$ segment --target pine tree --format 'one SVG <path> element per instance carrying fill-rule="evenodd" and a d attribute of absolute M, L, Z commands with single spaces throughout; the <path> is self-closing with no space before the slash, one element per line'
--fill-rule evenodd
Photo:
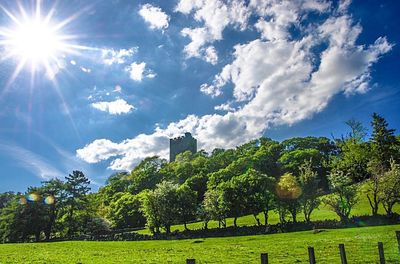
<path fill-rule="evenodd" d="M 373 119 L 371 123 L 373 130 L 371 138 L 371 143 L 373 158 L 382 165 L 382 169 L 386 171 L 390 168 L 390 159 L 396 159 L 396 147 L 398 143 L 396 138 L 394 134 L 395 130 L 388 128 L 388 124 L 384 118 L 380 116 L 376 113 L 373 113 Z"/>
<path fill-rule="evenodd" d="M 87 204 L 87 200 L 86 196 L 90 189 L 89 185 L 90 183 L 89 179 L 80 171 L 73 171 L 72 175 L 70 174 L 65 177 L 66 181 L 67 202 L 69 209 L 67 214 L 68 232 L 68 236 L 72 236 L 75 232 L 77 228 L 77 222 L 74 218 L 74 212 L 77 210 L 83 210 L 86 204 Z"/>

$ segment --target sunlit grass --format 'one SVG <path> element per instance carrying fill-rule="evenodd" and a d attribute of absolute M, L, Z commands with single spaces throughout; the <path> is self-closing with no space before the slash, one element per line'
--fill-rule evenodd
<path fill-rule="evenodd" d="M 400 225 L 369 227 L 327 230 L 323 232 L 315 234 L 311 231 L 267 235 L 181 240 L 145 241 L 117 242 L 94 242 L 76 241 L 45 243 L 11 244 L 0 245 L 0 263 L 185 263 L 185 258 L 195 258 L 198 263 L 260 263 L 260 253 L 269 252 L 270 263 L 308 263 L 307 247 L 312 245 L 315 249 L 317 263 L 340 263 L 338 244 L 344 242 L 349 263 L 377 263 L 378 257 L 377 242 L 383 241 L 387 263 L 400 263 L 400 257 L 395 236 L 395 230 L 400 230 Z"/>

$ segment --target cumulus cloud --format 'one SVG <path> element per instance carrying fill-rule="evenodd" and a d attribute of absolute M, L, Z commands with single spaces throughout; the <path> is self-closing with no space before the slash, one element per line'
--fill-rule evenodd
<path fill-rule="evenodd" d="M 129 72 L 130 77 L 132 80 L 140 82 L 144 78 L 151 78 L 149 79 L 156 77 L 156 73 L 155 73 L 151 70 L 146 68 L 146 63 L 144 62 L 133 62 L 130 66 L 126 67 L 126 71 Z"/>
<path fill-rule="evenodd" d="M 118 50 L 112 49 L 102 49 L 102 59 L 103 63 L 107 65 L 118 64 L 122 64 L 126 63 L 128 59 L 129 59 L 138 51 L 138 47 L 132 47 L 128 49 L 122 49 Z"/>
<path fill-rule="evenodd" d="M 109 114 L 116 115 L 125 114 L 130 112 L 135 109 L 133 105 L 128 104 L 125 100 L 121 99 L 117 99 L 117 100 L 109 102 L 104 101 L 100 102 L 96 102 L 91 104 L 92 107 L 99 110 L 104 112 L 108 112 Z"/>
<path fill-rule="evenodd" d="M 248 20 L 250 15 L 250 11 L 243 1 L 237 0 L 233 0 L 226 3 L 220 0 L 197 1 L 195 0 L 180 0 L 175 9 L 176 12 L 180 12 L 186 14 L 191 14 L 192 12 L 195 20 L 203 24 L 201 27 L 191 28 L 184 28 L 181 32 L 182 35 L 191 39 L 191 42 L 185 46 L 184 51 L 187 58 L 195 57 L 200 58 L 212 64 L 215 64 L 217 59 L 215 48 L 211 47 L 205 48 L 206 44 L 211 43 L 218 40 L 222 40 L 222 32 L 229 24 L 242 30 L 246 29 Z"/>
<path fill-rule="evenodd" d="M 151 4 L 144 4 L 139 11 L 139 15 L 149 24 L 151 29 L 156 29 L 165 30 L 169 25 L 169 20 L 170 20 L 169 16 L 158 7 L 150 5 Z"/>
<path fill-rule="evenodd" d="M 102 139 L 87 145 L 77 152 L 80 157 L 89 162 L 98 162 L 102 160 L 110 160 L 110 169 L 131 169 L 144 157 L 157 154 L 166 159 L 168 152 L 168 138 L 180 135 L 187 131 L 192 133 L 198 140 L 199 148 L 209 151 L 215 148 L 230 148 L 259 137 L 263 135 L 266 129 L 278 125 L 290 125 L 311 117 L 324 109 L 335 95 L 342 94 L 349 96 L 355 93 L 363 93 L 368 92 L 371 68 L 380 57 L 391 50 L 392 46 L 385 37 L 378 38 L 375 42 L 369 45 L 358 44 L 356 40 L 362 31 L 362 27 L 354 21 L 341 4 L 335 11 L 326 1 L 307 0 L 301 1 L 272 1 L 250 0 L 249 7 L 271 26 L 268 30 L 259 20 L 255 26 L 259 33 L 259 38 L 244 44 L 235 44 L 232 62 L 223 67 L 210 83 L 204 83 L 200 88 L 202 92 L 214 97 L 220 95 L 226 89 L 232 89 L 233 99 L 214 108 L 227 113 L 215 113 L 202 116 L 190 115 L 163 128 L 158 127 L 150 135 L 141 134 L 133 138 L 116 143 Z M 181 0 L 177 8 L 181 12 L 189 14 L 193 12 L 199 19 L 207 14 L 202 11 L 197 15 L 200 9 L 207 5 L 208 1 L 185 1 Z M 320 19 L 308 21 L 302 20 L 311 12 L 326 12 Z M 293 26 L 302 32 L 295 35 L 289 30 Z M 205 32 L 212 35 L 216 33 L 206 25 Z M 221 2 L 217 1 L 220 10 L 226 10 Z M 233 103 L 237 108 L 230 108 Z"/>

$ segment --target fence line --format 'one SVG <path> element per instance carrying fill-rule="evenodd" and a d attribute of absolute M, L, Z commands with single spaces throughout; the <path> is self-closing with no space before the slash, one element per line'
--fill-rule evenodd
<path fill-rule="evenodd" d="M 386 263 L 384 251 L 383 242 L 378 242 L 377 245 L 378 249 L 379 261 L 380 264 L 384 264 Z M 339 244 L 339 252 L 342 264 L 348 264 L 346 255 L 345 246 L 344 244 Z M 309 264 L 316 264 L 316 258 L 315 254 L 314 247 L 309 246 L 308 249 Z M 260 256 L 261 264 L 268 264 L 268 253 L 261 253 Z M 400 257 L 400 231 L 395 231 L 398 245 L 399 253 L 399 259 Z M 186 264 L 195 264 L 196 260 L 192 258 L 190 259 L 186 259 Z"/>

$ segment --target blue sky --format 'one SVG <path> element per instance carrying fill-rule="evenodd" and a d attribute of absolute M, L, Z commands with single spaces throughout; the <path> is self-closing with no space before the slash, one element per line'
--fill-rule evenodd
<path fill-rule="evenodd" d="M 107 177 L 115 171 L 132 169 L 145 156 L 156 155 L 168 158 L 168 138 L 190 131 L 198 139 L 199 147 L 210 151 L 216 147 L 230 148 L 263 135 L 278 140 L 298 136 L 339 136 L 347 132 L 345 121 L 353 117 L 369 127 L 371 113 L 377 112 L 386 118 L 392 128 L 400 130 L 399 105 L 400 34 L 398 29 L 400 5 L 397 1 L 347 1 L 303 0 L 293 1 L 241 0 L 111 1 L 42 1 L 5 1 L 1 3 L 0 22 L 0 137 L 0 191 L 23 191 L 29 186 L 39 185 L 41 181 L 55 177 L 63 178 L 73 170 L 81 170 L 91 179 L 94 190 L 102 185 Z"/>

